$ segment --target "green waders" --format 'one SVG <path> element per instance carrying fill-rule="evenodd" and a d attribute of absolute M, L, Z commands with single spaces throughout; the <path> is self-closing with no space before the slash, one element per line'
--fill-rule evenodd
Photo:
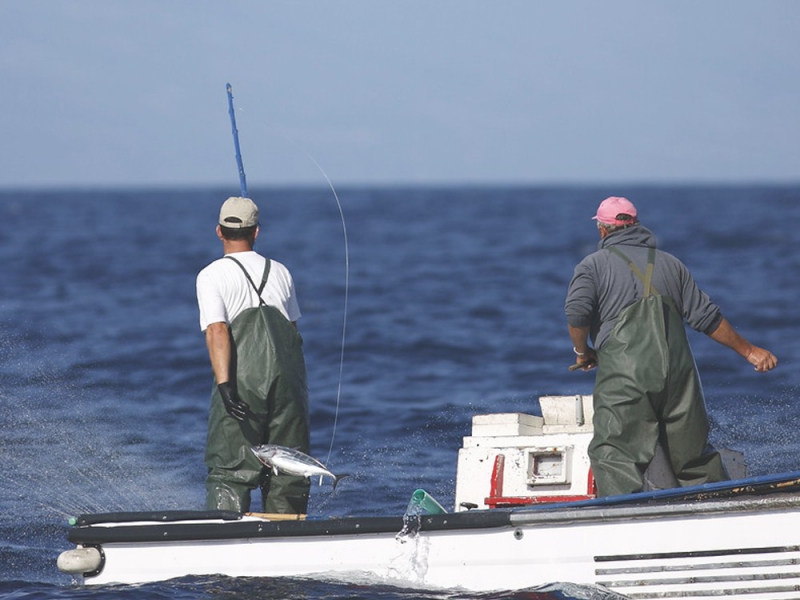
<path fill-rule="evenodd" d="M 720 455 L 708 443 L 709 425 L 702 388 L 681 316 L 671 298 L 660 295 L 651 285 L 655 251 L 651 249 L 646 276 L 616 248 L 610 249 L 622 257 L 644 282 L 644 297 L 622 311 L 612 332 L 598 353 L 598 368 L 594 392 L 594 436 L 588 448 L 599 497 L 642 491 L 644 473 L 653 458 L 660 438 L 680 486 L 728 480 Z"/>
<path fill-rule="evenodd" d="M 270 443 L 297 449 L 305 453 L 309 452 L 308 394 L 301 336 L 294 325 L 275 307 L 268 306 L 262 302 L 260 307 L 245 310 L 231 323 L 232 350 L 231 373 L 235 375 L 236 388 L 239 396 L 258 418 L 249 417 L 242 423 L 227 414 L 215 383 L 212 393 L 205 461 L 208 468 L 207 485 L 207 508 L 246 512 L 250 510 L 250 492 L 257 487 L 261 488 L 263 512 L 276 513 L 303 514 L 307 509 L 310 485 L 306 478 L 286 475 L 274 475 L 256 459 L 250 448 L 255 445 Z M 262 288 L 267 279 L 270 263 L 268 258 L 262 280 Z M 249 283 L 260 293 L 248 275 Z"/>

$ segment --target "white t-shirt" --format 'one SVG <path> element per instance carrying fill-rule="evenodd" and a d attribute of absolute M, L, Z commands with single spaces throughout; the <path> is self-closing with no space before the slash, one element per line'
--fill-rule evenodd
<path fill-rule="evenodd" d="M 203 332 L 211 323 L 222 322 L 229 324 L 243 311 L 260 305 L 256 292 L 246 278 L 240 267 L 233 260 L 221 258 L 208 265 L 197 276 L 196 287 L 200 318 L 200 326 Z M 267 305 L 275 307 L 291 322 L 297 321 L 301 315 L 297 301 L 291 274 L 285 266 L 275 260 L 271 260 L 269 275 L 261 295 Z M 229 254 L 245 267 L 256 286 L 260 287 L 266 259 L 254 251 L 246 251 Z"/>

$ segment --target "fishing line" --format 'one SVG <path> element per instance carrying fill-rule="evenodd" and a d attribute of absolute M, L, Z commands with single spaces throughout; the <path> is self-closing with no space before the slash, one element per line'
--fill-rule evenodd
<path fill-rule="evenodd" d="M 342 227 L 345 257 L 345 287 L 342 326 L 341 344 L 337 390 L 335 406 L 334 419 L 331 436 L 331 441 L 325 463 L 329 463 L 333 448 L 337 427 L 340 407 L 343 375 L 344 356 L 346 341 L 347 318 L 349 298 L 349 275 L 350 271 L 349 248 L 346 225 L 343 209 L 337 192 L 332 182 L 320 164 L 307 152 L 291 139 L 282 134 L 284 138 L 307 157 L 315 166 L 324 178 L 336 202 Z M 235 148 L 236 158 L 239 173 L 242 196 L 247 197 L 246 177 L 244 171 L 238 136 L 233 105 L 232 86 L 228 83 L 226 87 L 229 109 Z"/>
<path fill-rule="evenodd" d="M 333 195 L 337 205 L 341 222 L 343 234 L 345 257 L 345 287 L 341 344 L 337 392 L 333 425 L 329 450 L 325 463 L 329 463 L 332 452 L 338 420 L 342 386 L 346 334 L 349 291 L 349 246 L 346 227 L 346 223 L 341 203 L 337 193 L 329 177 L 316 160 L 309 154 L 303 151 L 324 177 Z"/>

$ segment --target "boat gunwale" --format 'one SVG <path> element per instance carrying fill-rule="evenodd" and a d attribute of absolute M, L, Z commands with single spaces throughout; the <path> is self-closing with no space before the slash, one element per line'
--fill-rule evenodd
<path fill-rule="evenodd" d="M 681 518 L 709 515 L 766 512 L 783 512 L 800 510 L 800 493 L 794 490 L 790 492 L 777 492 L 770 495 L 745 497 L 730 499 L 698 500 L 691 502 L 626 505 L 569 508 L 562 506 L 555 510 L 515 511 L 510 514 L 510 523 L 515 526 L 562 525 L 579 522 L 596 522 L 664 518 Z"/>
<path fill-rule="evenodd" d="M 401 516 L 378 517 L 348 517 L 295 521 L 242 520 L 241 515 L 235 520 L 191 520 L 193 513 L 185 512 L 186 520 L 160 523 L 141 522 L 159 513 L 121 513 L 122 517 L 132 524 L 118 525 L 109 522 L 74 526 L 67 533 L 69 541 L 82 545 L 90 544 L 207 541 L 216 541 L 240 539 L 360 536 L 370 534 L 399 534 L 407 525 Z M 557 526 L 578 523 L 601 523 L 660 518 L 677 519 L 727 514 L 775 512 L 800 510 L 800 493 L 794 491 L 721 500 L 699 500 L 690 502 L 567 508 L 562 506 L 551 510 L 524 511 L 513 509 L 476 510 L 464 512 L 420 516 L 417 530 L 425 532 L 507 528 L 526 526 Z"/>
<path fill-rule="evenodd" d="M 68 541 L 82 545 L 93 544 L 228 540 L 235 539 L 331 536 L 348 536 L 370 534 L 399 534 L 406 525 L 403 516 L 385 517 L 350 517 L 313 520 L 268 521 L 264 520 L 238 520 L 227 522 L 203 522 L 199 521 L 137 524 L 106 526 L 99 524 L 74 526 L 67 533 Z M 505 510 L 494 510 L 420 516 L 418 530 L 431 531 L 485 529 L 510 527 L 510 512 Z M 135 521 L 136 513 L 127 513 L 129 522 Z"/>

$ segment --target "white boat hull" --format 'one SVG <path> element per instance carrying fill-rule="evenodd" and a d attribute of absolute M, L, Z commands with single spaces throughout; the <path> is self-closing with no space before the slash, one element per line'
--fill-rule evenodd
<path fill-rule="evenodd" d="M 800 597 L 800 496 L 782 494 L 776 497 L 639 506 L 603 506 L 502 512 L 488 511 L 422 517 L 422 529 L 416 535 L 398 536 L 400 519 L 340 519 L 328 521 L 278 523 L 249 519 L 230 522 L 214 521 L 96 525 L 77 529 L 89 546 L 98 545 L 105 556 L 99 574 L 85 578 L 86 584 L 143 583 L 191 575 L 221 574 L 231 576 L 268 577 L 294 576 L 417 587 L 480 591 L 525 589 L 559 581 L 603 586 L 633 598 L 693 597 L 734 597 L 775 600 Z M 251 528 L 251 536 L 207 540 L 191 530 L 203 527 L 224 538 L 226 528 Z M 138 530 L 147 531 L 152 541 L 112 541 L 90 544 L 92 537 L 125 537 Z M 361 528 L 392 530 L 357 533 Z M 174 537 L 194 537 L 199 539 L 170 540 Z"/>

